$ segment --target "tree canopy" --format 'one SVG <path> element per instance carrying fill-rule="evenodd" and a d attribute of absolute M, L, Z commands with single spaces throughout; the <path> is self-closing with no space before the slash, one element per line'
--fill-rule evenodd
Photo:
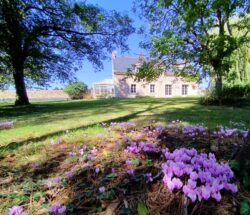
<path fill-rule="evenodd" d="M 79 99 L 83 98 L 83 94 L 87 92 L 88 87 L 87 86 L 84 82 L 78 81 L 74 81 L 76 82 L 71 82 L 66 85 L 64 89 L 64 93 L 65 92 L 73 99 Z"/>
<path fill-rule="evenodd" d="M 16 104 L 29 104 L 29 102 L 26 91 L 25 81 L 30 80 L 42 85 L 53 80 L 60 80 L 64 81 L 72 78 L 76 70 L 81 64 L 83 60 L 88 60 L 97 68 L 102 68 L 102 62 L 113 49 L 120 47 L 123 51 L 128 49 L 126 42 L 127 37 L 134 32 L 131 19 L 125 14 L 121 14 L 115 11 L 107 11 L 94 5 L 88 4 L 84 1 L 79 1 L 75 2 L 68 0 L 1 0 L 0 5 L 0 76 L 10 77 L 15 85 L 17 96 Z M 1 78 L 0 80 L 7 82 L 10 78 Z"/>
<path fill-rule="evenodd" d="M 198 74 L 208 74 L 216 78 L 216 88 L 218 92 L 222 89 L 222 77 L 226 75 L 232 66 L 232 62 L 230 58 L 233 52 L 249 41 L 250 28 L 249 1 L 243 0 L 141 0 L 135 4 L 137 11 L 149 21 L 150 25 L 150 30 L 151 40 L 143 43 L 144 47 L 150 49 L 153 57 L 160 59 L 158 63 L 163 64 L 165 68 L 179 71 L 180 73 L 193 75 Z M 232 33 L 232 28 L 236 29 L 242 32 L 239 36 Z M 238 22 L 232 22 L 232 17 L 238 17 Z"/>

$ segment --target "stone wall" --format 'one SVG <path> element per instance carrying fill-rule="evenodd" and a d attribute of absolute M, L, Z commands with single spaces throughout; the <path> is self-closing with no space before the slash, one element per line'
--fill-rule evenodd
<path fill-rule="evenodd" d="M 27 92 L 30 100 L 67 100 L 71 98 L 62 90 L 28 90 Z M 4 91 L 0 90 L 0 101 L 15 100 L 16 96 L 16 95 L 14 90 L 6 90 Z"/>

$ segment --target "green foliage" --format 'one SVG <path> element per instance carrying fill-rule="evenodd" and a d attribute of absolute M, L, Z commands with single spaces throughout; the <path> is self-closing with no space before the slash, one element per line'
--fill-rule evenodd
<path fill-rule="evenodd" d="M 33 195 L 33 197 L 35 201 L 39 201 L 42 196 L 43 198 L 44 194 L 44 193 L 39 191 L 37 193 L 36 191 Z"/>
<path fill-rule="evenodd" d="M 235 160 L 231 160 L 230 162 L 230 166 L 233 170 L 238 171 L 240 170 L 240 166 L 239 162 Z"/>
<path fill-rule="evenodd" d="M 245 201 L 243 201 L 242 203 L 241 201 L 240 208 L 240 214 L 243 215 L 250 215 L 250 206 L 249 202 Z"/>
<path fill-rule="evenodd" d="M 232 66 L 228 73 L 229 74 L 226 74 L 223 81 L 228 84 L 231 85 L 247 84 L 250 83 L 250 49 L 249 47 L 250 43 L 249 43 L 241 46 L 239 49 L 235 50 L 230 58 L 231 63 L 232 61 Z"/>
<path fill-rule="evenodd" d="M 246 85 L 240 85 L 228 86 L 224 86 L 222 89 L 221 93 L 221 97 L 224 99 L 231 99 L 235 100 L 239 99 L 250 98 L 250 84 Z"/>
<path fill-rule="evenodd" d="M 14 77 L 17 91 L 19 104 L 29 104 L 26 92 L 25 80 L 35 82 L 39 85 L 43 85 L 50 81 L 57 80 L 59 81 L 72 80 L 76 71 L 82 66 L 83 59 L 90 61 L 96 69 L 102 68 L 102 60 L 106 58 L 114 48 L 120 48 L 124 51 L 128 49 L 126 42 L 127 37 L 135 31 L 132 25 L 132 20 L 125 14 L 121 14 L 115 11 L 107 11 L 95 5 L 87 4 L 86 1 L 77 1 L 77 2 L 61 0 L 56 1 L 52 0 L 2 0 L 0 3 L 0 72 L 0 77 L 5 76 L 9 76 Z"/>
<path fill-rule="evenodd" d="M 140 164 L 140 160 L 137 158 L 135 159 L 133 159 L 132 162 L 133 165 L 138 166 Z"/>
<path fill-rule="evenodd" d="M 147 215 L 148 213 L 148 211 L 144 203 L 143 202 L 139 202 L 137 206 L 137 209 L 138 215 Z"/>
<path fill-rule="evenodd" d="M 246 84 L 248 85 L 224 85 L 222 89 L 219 94 L 220 99 L 221 97 L 221 102 L 226 104 L 226 103 L 242 101 L 250 99 L 250 84 Z M 218 99 L 218 93 L 215 89 L 210 92 L 208 92 L 206 96 L 201 98 L 200 101 L 201 104 L 216 104 L 219 102 Z"/>
<path fill-rule="evenodd" d="M 245 188 L 250 188 L 250 176 L 248 172 L 247 171 L 243 171 L 243 184 Z"/>
<path fill-rule="evenodd" d="M 147 166 L 152 166 L 153 164 L 152 160 L 151 159 L 147 159 L 146 161 L 145 159 L 144 165 Z"/>
<path fill-rule="evenodd" d="M 233 1 L 223 1 L 217 0 L 201 1 L 189 0 L 191 1 L 181 0 L 138 0 L 135 7 L 141 11 L 140 15 L 147 18 L 150 23 L 150 28 L 151 40 L 143 43 L 144 47 L 150 49 L 152 57 L 160 59 L 166 70 L 170 69 L 171 71 L 180 70 L 179 74 L 190 74 L 195 77 L 195 73 L 199 77 L 200 74 L 204 75 L 208 74 L 216 79 L 216 88 L 219 93 L 222 88 L 222 77 L 229 71 L 232 66 L 232 62 L 230 58 L 234 51 L 250 41 L 248 28 L 250 24 L 249 9 L 247 0 Z M 233 28 L 242 32 L 241 34 L 235 35 L 231 32 Z M 231 22 L 232 17 L 239 16 L 238 22 Z M 147 76 L 148 74 L 144 72 L 141 74 Z"/>
<path fill-rule="evenodd" d="M 73 99 L 79 99 L 83 98 L 83 94 L 86 93 L 87 89 L 87 85 L 82 82 L 73 82 L 69 83 L 65 88 L 64 91 L 65 92 Z"/>

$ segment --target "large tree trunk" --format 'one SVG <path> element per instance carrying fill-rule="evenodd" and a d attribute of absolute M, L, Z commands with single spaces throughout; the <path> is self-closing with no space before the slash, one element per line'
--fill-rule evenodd
<path fill-rule="evenodd" d="M 15 86 L 16 90 L 16 94 L 17 98 L 16 97 L 15 105 L 26 105 L 30 104 L 29 101 L 27 94 L 24 78 L 24 73 L 22 68 L 15 70 L 13 75 L 14 77 Z"/>
<path fill-rule="evenodd" d="M 215 86 L 217 97 L 218 100 L 220 105 L 222 104 L 222 94 L 221 96 L 222 88 L 222 77 L 221 72 L 220 70 L 216 72 L 216 79 Z"/>
<path fill-rule="evenodd" d="M 216 91 L 220 94 L 222 90 L 222 76 L 219 74 L 217 74 L 216 77 L 216 84 L 215 82 Z"/>

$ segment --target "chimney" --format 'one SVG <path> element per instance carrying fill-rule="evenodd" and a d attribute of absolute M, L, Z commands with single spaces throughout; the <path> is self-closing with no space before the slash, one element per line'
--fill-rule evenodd
<path fill-rule="evenodd" d="M 115 59 L 117 55 L 117 53 L 114 49 L 112 52 L 112 59 Z"/>
<path fill-rule="evenodd" d="M 144 59 L 144 53 L 140 53 L 139 56 L 139 61 L 142 61 L 143 63 Z"/>

